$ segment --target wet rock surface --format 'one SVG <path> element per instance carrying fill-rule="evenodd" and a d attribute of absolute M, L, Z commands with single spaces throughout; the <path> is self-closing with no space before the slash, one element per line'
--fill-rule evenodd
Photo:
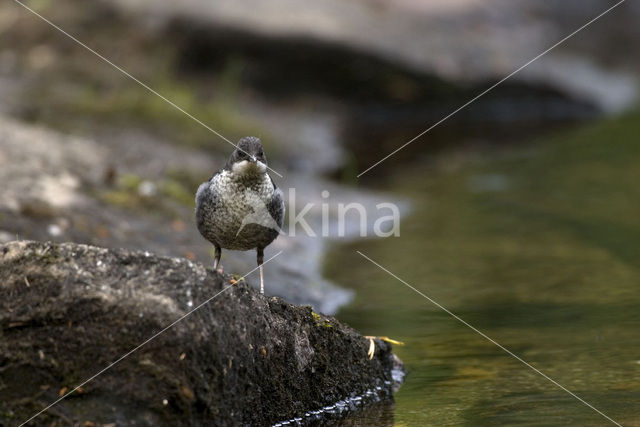
<path fill-rule="evenodd" d="M 158 257 L 147 252 L 129 252 L 68 243 L 58 244 L 21 241 L 0 245 L 0 425 L 18 425 L 208 299 L 209 302 L 161 334 L 34 420 L 35 425 L 73 425 L 84 422 L 123 425 L 216 425 L 241 424 L 266 425 L 297 418 L 313 421 L 314 412 L 342 401 L 347 409 L 366 395 L 376 401 L 390 398 L 393 384 L 392 370 L 399 365 L 388 344 L 377 339 L 374 359 L 368 359 L 369 340 L 334 319 L 313 312 L 310 307 L 296 307 L 279 298 L 261 296 L 242 281 L 232 286 L 229 278 L 186 259 Z"/>

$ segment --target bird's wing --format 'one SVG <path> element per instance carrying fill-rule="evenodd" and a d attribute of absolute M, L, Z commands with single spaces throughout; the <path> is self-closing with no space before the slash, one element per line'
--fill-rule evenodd
<path fill-rule="evenodd" d="M 216 171 L 209 180 L 201 184 L 198 189 L 196 193 L 196 211 L 199 210 L 199 206 L 206 202 L 212 197 L 214 202 L 220 197 L 216 192 L 211 190 L 211 183 L 215 177 L 220 173 Z"/>
<path fill-rule="evenodd" d="M 284 220 L 285 212 L 285 206 L 283 194 L 282 192 L 271 179 L 271 181 L 274 187 L 274 192 L 272 197 L 270 201 L 267 206 L 269 213 L 275 221 L 280 229 L 282 228 Z"/>
<path fill-rule="evenodd" d="M 212 210 L 212 208 L 221 203 L 221 198 L 219 194 L 211 188 L 211 182 L 218 173 L 215 173 L 210 180 L 205 182 L 200 185 L 196 193 L 196 209 L 195 207 L 196 222 L 199 230 L 206 220 L 205 215 Z"/>

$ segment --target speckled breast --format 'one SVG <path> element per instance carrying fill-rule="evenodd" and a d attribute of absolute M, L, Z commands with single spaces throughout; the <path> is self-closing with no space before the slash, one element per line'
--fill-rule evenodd
<path fill-rule="evenodd" d="M 210 241 L 226 249 L 237 250 L 248 250 L 259 247 L 264 247 L 273 241 L 278 234 L 278 229 L 267 208 L 274 194 L 274 187 L 268 175 L 262 174 L 252 179 L 239 179 L 232 173 L 228 171 L 222 171 L 198 189 L 198 210 L 196 214 L 198 221 L 198 227 L 202 235 Z"/>

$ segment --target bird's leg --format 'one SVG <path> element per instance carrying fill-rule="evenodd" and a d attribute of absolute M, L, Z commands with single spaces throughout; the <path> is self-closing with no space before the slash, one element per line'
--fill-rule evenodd
<path fill-rule="evenodd" d="M 258 248 L 257 251 L 257 263 L 259 267 L 260 279 L 260 293 L 264 295 L 264 289 L 263 268 L 263 259 L 264 257 L 263 248 Z"/>
<path fill-rule="evenodd" d="M 217 270 L 218 268 L 221 256 L 221 247 L 217 245 L 215 245 L 214 264 L 214 270 Z"/>

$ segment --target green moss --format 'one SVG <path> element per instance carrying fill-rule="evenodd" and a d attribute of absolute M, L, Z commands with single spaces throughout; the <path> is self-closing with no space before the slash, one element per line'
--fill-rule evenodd
<path fill-rule="evenodd" d="M 16 418 L 16 414 L 13 411 L 9 410 L 1 410 L 0 408 L 0 419 L 12 419 Z"/>
<path fill-rule="evenodd" d="M 137 191 L 139 185 L 143 182 L 143 178 L 133 174 L 123 174 L 119 179 L 119 186 L 124 189 L 129 191 L 133 190 Z"/>
<path fill-rule="evenodd" d="M 34 0 L 29 2 L 29 7 L 34 10 L 38 12 L 44 12 L 48 10 L 51 6 L 53 2 L 50 0 Z"/>
<path fill-rule="evenodd" d="M 57 264 L 60 260 L 60 256 L 58 253 L 58 248 L 57 244 L 53 243 L 49 243 L 49 246 L 41 252 L 35 254 L 39 256 L 40 262 L 47 264 Z"/>
<path fill-rule="evenodd" d="M 144 40 L 125 17 L 112 16 L 107 20 L 88 5 L 76 7 L 54 4 L 49 0 L 33 1 L 33 8 L 44 10 L 61 25 L 75 27 L 78 38 L 90 41 L 97 51 L 118 52 L 117 58 L 128 58 L 120 65 L 155 92 L 150 91 L 80 49 L 56 49 L 56 41 L 47 42 L 56 54 L 56 60 L 48 67 L 40 71 L 29 69 L 31 73 L 35 72 L 33 83 L 21 89 L 18 102 L 25 100 L 21 107 L 28 113 L 26 118 L 65 132 L 93 133 L 102 128 L 125 128 L 142 129 L 172 143 L 219 151 L 228 151 L 228 144 L 210 128 L 232 141 L 248 134 L 269 135 L 259 121 L 243 113 L 237 102 L 242 96 L 243 89 L 238 79 L 243 64 L 232 59 L 224 70 L 209 76 L 206 80 L 183 75 L 175 71 L 179 55 L 179 45 L 173 40 Z M 8 36 L 5 41 L 0 41 L 0 48 L 14 48 L 15 40 Z M 26 50 L 37 46 L 34 41 L 40 39 L 35 35 L 21 47 Z"/>
<path fill-rule="evenodd" d="M 221 138 L 189 116 L 193 116 L 206 125 L 233 141 L 242 135 L 251 134 L 263 135 L 267 132 L 256 123 L 237 112 L 233 100 L 220 97 L 200 98 L 196 95 L 201 91 L 196 85 L 188 85 L 171 76 L 160 76 L 148 82 L 149 86 L 179 107 L 182 111 L 168 103 L 163 99 L 136 85 L 125 84 L 115 89 L 88 84 L 69 95 L 43 90 L 39 91 L 42 97 L 33 107 L 47 109 L 47 115 L 42 117 L 47 124 L 58 127 L 72 116 L 76 122 L 81 117 L 98 124 L 107 122 L 112 126 L 144 127 L 170 141 L 178 144 L 211 149 L 218 151 L 227 144 Z M 54 104 L 56 107 L 53 111 L 46 106 Z"/>
<path fill-rule="evenodd" d="M 168 178 L 179 183 L 185 188 L 195 194 L 196 191 L 199 185 L 210 177 L 209 175 L 203 175 L 198 173 L 194 173 L 190 170 L 186 169 L 172 169 L 174 168 L 168 170 L 167 174 Z"/>
<path fill-rule="evenodd" d="M 311 310 L 311 314 L 317 326 L 325 327 L 327 328 L 331 328 L 334 326 L 333 325 L 330 320 L 319 314 Z"/>
<path fill-rule="evenodd" d="M 327 328 L 333 328 L 334 325 L 327 319 L 325 319 L 320 326 Z"/>
<path fill-rule="evenodd" d="M 164 195 L 181 204 L 189 206 L 194 206 L 195 202 L 194 198 L 195 192 L 190 190 L 186 188 L 180 183 L 176 181 L 169 179 L 170 180 L 165 180 L 160 183 L 160 192 Z"/>
<path fill-rule="evenodd" d="M 118 178 L 117 188 L 98 191 L 95 193 L 98 198 L 111 205 L 120 207 L 131 210 L 135 210 L 152 208 L 155 210 L 162 210 L 170 214 L 176 213 L 175 206 L 172 206 L 172 202 L 191 207 L 194 205 L 194 197 L 195 191 L 180 181 L 170 177 L 166 179 L 157 182 L 157 194 L 144 195 L 140 193 L 140 185 L 144 182 L 144 178 L 133 174 L 125 174 Z M 180 176 L 175 173 L 174 176 Z"/>
<path fill-rule="evenodd" d="M 142 208 L 143 202 L 140 196 L 133 192 L 128 190 L 110 190 L 99 193 L 100 198 L 107 203 L 111 205 L 125 208 L 129 209 L 133 209 Z"/>

